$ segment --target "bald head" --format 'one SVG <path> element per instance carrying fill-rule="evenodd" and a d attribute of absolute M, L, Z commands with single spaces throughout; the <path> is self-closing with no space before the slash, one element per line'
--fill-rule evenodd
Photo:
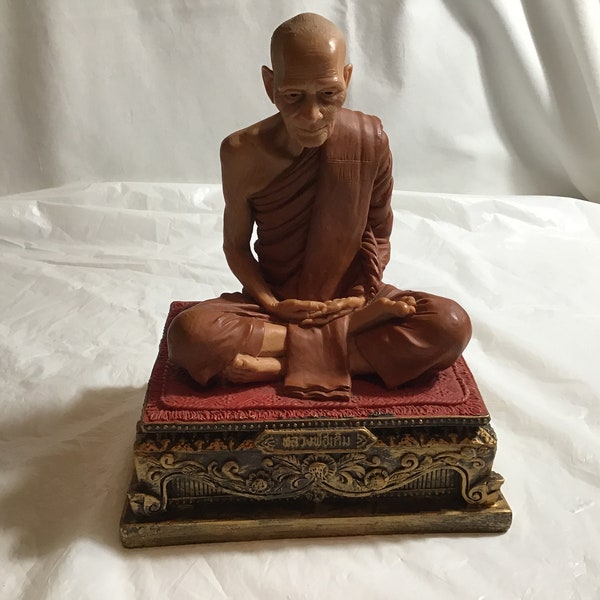
<path fill-rule="evenodd" d="M 338 112 L 343 106 L 352 71 L 352 65 L 345 65 L 346 46 L 343 34 L 331 21 L 312 13 L 305 13 L 296 16 L 280 25 L 273 34 L 271 41 L 272 69 L 262 66 L 262 74 L 266 92 L 279 111 L 287 133 L 287 141 L 295 148 L 315 147 L 324 143 L 332 133 Z"/>
<path fill-rule="evenodd" d="M 312 55 L 317 59 L 321 57 L 335 55 L 343 66 L 346 56 L 346 45 L 344 35 L 334 23 L 316 13 L 302 13 L 286 21 L 277 27 L 272 35 L 270 51 L 273 70 L 277 72 L 279 68 L 284 67 L 285 59 L 291 55 L 304 54 Z"/>

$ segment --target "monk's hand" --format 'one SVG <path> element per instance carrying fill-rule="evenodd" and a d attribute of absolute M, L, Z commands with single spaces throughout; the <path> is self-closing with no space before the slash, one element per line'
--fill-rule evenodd
<path fill-rule="evenodd" d="M 300 324 L 305 327 L 318 326 L 322 326 L 336 319 L 352 313 L 354 311 L 363 307 L 365 303 L 365 298 L 358 296 L 333 299 L 325 302 L 323 309 L 310 317 L 305 318 Z"/>
<path fill-rule="evenodd" d="M 266 308 L 268 312 L 282 322 L 287 323 L 302 323 L 307 320 L 309 320 L 321 315 L 326 308 L 326 302 L 292 299 L 287 299 L 285 300 L 276 302 Z"/>
<path fill-rule="evenodd" d="M 413 296 L 408 295 L 401 297 L 399 302 L 395 302 L 397 303 L 399 309 L 399 313 L 406 313 L 404 314 L 399 314 L 400 317 L 404 316 L 408 317 L 415 314 L 417 305 L 416 300 Z"/>

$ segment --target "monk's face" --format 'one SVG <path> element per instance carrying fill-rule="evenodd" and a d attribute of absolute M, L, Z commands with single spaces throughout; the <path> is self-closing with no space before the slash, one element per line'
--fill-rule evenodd
<path fill-rule="evenodd" d="M 263 66 L 263 76 L 267 92 L 279 111 L 291 141 L 303 147 L 317 147 L 324 143 L 332 133 L 337 115 L 344 103 L 352 69 L 351 65 L 344 65 L 345 48 L 342 42 L 333 38 L 295 41 L 284 44 L 273 60 L 273 71 Z"/>

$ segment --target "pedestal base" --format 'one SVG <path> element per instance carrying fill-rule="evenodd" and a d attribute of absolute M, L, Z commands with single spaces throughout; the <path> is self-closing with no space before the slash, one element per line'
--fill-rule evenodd
<path fill-rule="evenodd" d="M 121 540 L 126 547 L 275 538 L 398 533 L 481 532 L 503 532 L 511 525 L 511 510 L 499 491 L 504 479 L 492 470 L 497 440 L 486 408 L 470 370 L 462 358 L 435 377 L 413 383 L 394 391 L 386 390 L 373 378 L 353 381 L 354 396 L 347 402 L 299 400 L 282 396 L 276 386 L 235 386 L 200 389 L 168 360 L 164 337 L 148 388 L 134 447 L 134 473 L 121 523 Z M 168 319 L 185 306 L 175 302 Z"/>
<path fill-rule="evenodd" d="M 422 500 L 412 506 L 405 506 L 403 511 L 395 511 L 393 503 L 374 500 L 348 506 L 323 502 L 317 505 L 300 507 L 290 503 L 279 503 L 267 507 L 259 504 L 205 506 L 202 511 L 188 507 L 180 507 L 153 521 L 139 521 L 133 514 L 127 501 L 122 519 L 120 531 L 123 545 L 128 548 L 183 544 L 274 539 L 391 534 L 480 533 L 501 533 L 507 531 L 512 522 L 512 511 L 501 494 L 496 504 L 486 507 L 466 507 L 458 503 L 428 499 Z"/>

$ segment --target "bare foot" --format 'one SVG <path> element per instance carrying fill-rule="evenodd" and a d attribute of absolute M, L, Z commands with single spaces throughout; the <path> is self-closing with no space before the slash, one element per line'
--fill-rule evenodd
<path fill-rule="evenodd" d="M 400 300 L 396 301 L 386 298 L 380 298 L 367 305 L 363 308 L 352 313 L 349 325 L 349 333 L 356 333 L 392 319 L 405 319 L 416 313 L 416 299 L 412 296 L 403 296 Z"/>
<path fill-rule="evenodd" d="M 233 383 L 242 383 L 265 382 L 278 380 L 283 376 L 284 368 L 284 363 L 281 358 L 269 357 L 255 357 L 243 354 L 238 354 L 230 364 L 223 371 L 223 375 L 226 380 Z"/>

